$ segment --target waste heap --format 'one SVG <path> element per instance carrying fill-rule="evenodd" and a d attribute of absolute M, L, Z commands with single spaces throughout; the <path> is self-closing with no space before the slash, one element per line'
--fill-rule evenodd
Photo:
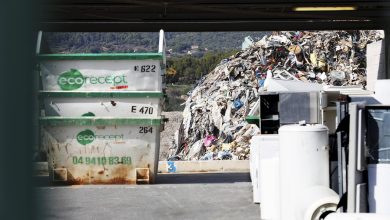
<path fill-rule="evenodd" d="M 366 85 L 366 63 L 365 48 L 368 43 L 382 39 L 384 35 L 382 31 L 374 31 L 328 31 L 310 32 L 306 31 L 290 32 L 275 32 L 269 36 L 265 36 L 246 50 L 241 51 L 227 59 L 223 60 L 216 68 L 203 78 L 199 84 L 195 87 L 188 99 L 183 114 L 184 118 L 183 123 L 184 143 L 176 149 L 175 155 L 169 159 L 174 160 L 188 160 L 199 159 L 203 160 L 222 159 L 248 159 L 250 155 L 249 148 L 249 141 L 252 136 L 260 132 L 257 126 L 246 122 L 245 118 L 250 110 L 254 107 L 260 92 L 266 90 L 267 78 L 276 78 L 298 80 L 325 85 L 343 86 L 350 85 Z"/>

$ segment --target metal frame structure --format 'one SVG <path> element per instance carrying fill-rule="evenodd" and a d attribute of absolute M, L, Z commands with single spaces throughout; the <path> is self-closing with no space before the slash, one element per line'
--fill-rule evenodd
<path fill-rule="evenodd" d="M 254 30 L 259 31 L 263 30 L 310 29 L 326 29 L 330 30 L 339 29 L 386 29 L 390 21 L 390 2 L 385 0 L 344 0 L 340 1 L 332 0 L 312 0 L 308 1 L 296 0 L 198 0 L 189 0 L 185 1 L 175 0 L 80 0 L 58 0 L 52 1 L 44 0 L 40 6 L 41 21 L 38 28 L 42 30 L 63 31 L 156 31 L 160 29 L 167 31 L 243 31 Z M 322 10 L 314 10 L 298 11 L 296 7 L 327 7 Z M 329 7 L 341 7 L 351 7 L 353 10 L 341 11 Z"/>
<path fill-rule="evenodd" d="M 338 192 L 340 197 L 345 193 L 347 189 L 346 170 L 347 165 L 346 156 L 346 151 L 345 147 L 342 146 L 342 134 L 339 132 L 337 132 L 337 145 L 338 165 L 337 163 L 338 171 Z M 348 103 L 339 101 L 337 101 L 336 104 L 336 113 L 337 115 L 336 120 L 336 124 L 340 124 L 341 120 L 343 120 L 347 114 L 348 112 Z"/>
<path fill-rule="evenodd" d="M 365 136 L 365 105 L 358 103 L 349 103 L 350 124 L 349 139 L 349 150 L 347 180 L 347 190 L 348 194 L 347 199 L 347 212 L 352 213 L 363 213 L 367 211 L 367 201 L 366 197 L 367 193 L 367 184 L 365 181 L 363 172 L 367 169 L 365 159 L 365 144 L 364 140 Z"/>
<path fill-rule="evenodd" d="M 390 1 L 384 0 L 313 0 L 307 1 L 295 0 L 169 0 L 55 0 L 42 0 L 37 8 L 39 22 L 34 26 L 34 30 L 69 32 L 155 32 L 161 29 L 167 32 L 177 32 L 192 31 L 196 32 L 215 31 L 268 31 L 291 30 L 346 30 L 381 29 L 390 34 Z M 390 79 L 390 58 L 389 54 L 390 48 L 390 42 L 386 41 L 386 77 Z M 326 7 L 326 10 L 297 11 L 297 7 Z M 349 7 L 354 10 L 340 11 L 334 7 Z"/>

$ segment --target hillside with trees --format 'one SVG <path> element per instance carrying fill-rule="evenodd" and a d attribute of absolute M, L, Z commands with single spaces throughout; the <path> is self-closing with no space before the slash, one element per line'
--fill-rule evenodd
<path fill-rule="evenodd" d="M 44 33 L 44 38 L 45 42 L 52 53 L 103 53 L 126 52 L 148 52 L 157 51 L 158 45 L 158 33 L 144 32 L 145 33 L 121 32 L 114 33 L 110 32 L 53 32 Z M 202 52 L 211 51 L 227 51 L 233 49 L 240 49 L 243 41 L 246 36 L 251 36 L 254 40 L 259 39 L 264 36 L 265 32 L 166 32 L 165 35 L 167 43 L 167 50 L 171 50 L 173 54 L 178 55 L 187 53 L 193 47 Z"/>
<path fill-rule="evenodd" d="M 168 98 L 167 102 L 165 106 L 165 111 L 181 111 L 184 109 L 184 105 L 180 105 L 187 99 L 187 94 L 197 83 L 202 77 L 211 71 L 224 59 L 236 53 L 239 50 L 231 50 L 224 52 L 209 52 L 205 53 L 202 57 L 197 57 L 189 55 L 174 57 L 167 59 L 167 64 L 168 68 L 166 76 L 167 90 L 166 90 Z"/>

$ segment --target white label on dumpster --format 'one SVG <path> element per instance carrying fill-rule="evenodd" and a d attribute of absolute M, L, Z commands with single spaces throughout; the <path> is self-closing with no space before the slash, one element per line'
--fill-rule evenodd
<path fill-rule="evenodd" d="M 45 116 L 58 116 L 69 117 L 92 116 L 102 117 L 115 115 L 115 117 L 139 117 L 148 118 L 157 117 L 161 112 L 161 107 L 159 98 L 88 98 L 55 98 L 47 97 L 44 102 L 45 112 Z"/>
<path fill-rule="evenodd" d="M 149 168 L 153 175 L 155 168 L 155 164 L 157 147 L 159 143 L 159 132 L 158 127 L 154 126 L 54 126 L 48 126 L 42 129 L 42 146 L 48 153 L 50 168 L 54 169 L 61 168 L 66 168 L 71 179 L 67 181 L 75 181 L 81 183 L 113 183 L 119 179 L 130 182 L 135 181 L 135 168 Z"/>
<path fill-rule="evenodd" d="M 131 91 L 160 91 L 162 82 L 161 75 L 161 68 L 159 60 L 50 60 L 41 62 L 41 73 L 44 90 L 59 91 L 59 90 L 68 91 L 116 91 L 120 90 Z"/>

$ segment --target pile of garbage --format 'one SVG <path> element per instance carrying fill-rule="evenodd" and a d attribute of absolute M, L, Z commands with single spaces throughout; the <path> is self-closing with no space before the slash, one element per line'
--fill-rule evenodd
<path fill-rule="evenodd" d="M 202 79 L 192 92 L 185 104 L 183 115 L 183 144 L 177 147 L 173 159 L 180 160 L 212 160 L 218 159 L 222 160 L 229 159 L 238 160 L 248 159 L 250 155 L 249 142 L 252 136 L 261 132 L 257 126 L 246 122 L 245 118 L 258 99 L 259 93 L 267 89 L 267 78 L 275 78 L 297 80 L 325 85 L 343 86 L 352 85 L 366 85 L 366 58 L 365 53 L 367 44 L 384 38 L 383 31 L 325 31 L 311 32 L 307 31 L 287 32 L 276 32 L 269 36 L 265 36 L 259 41 L 254 43 L 248 48 L 224 60 L 212 71 Z"/>

